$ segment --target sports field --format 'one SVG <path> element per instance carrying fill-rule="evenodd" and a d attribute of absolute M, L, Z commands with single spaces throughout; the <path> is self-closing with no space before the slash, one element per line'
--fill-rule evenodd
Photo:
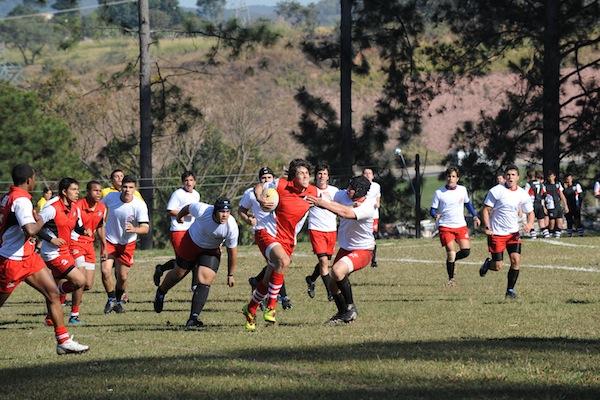
<path fill-rule="evenodd" d="M 446 288 L 444 253 L 435 239 L 379 241 L 379 268 L 362 270 L 351 277 L 359 313 L 358 321 L 344 326 L 324 326 L 336 307 L 327 301 L 320 281 L 317 286 L 317 298 L 310 300 L 305 292 L 304 277 L 316 262 L 306 243 L 300 243 L 287 283 L 295 308 L 278 312 L 279 325 L 269 327 L 259 322 L 256 333 L 245 333 L 240 310 L 249 297 L 248 277 L 260 269 L 263 263 L 256 247 L 240 247 L 240 264 L 234 289 L 226 287 L 224 265 L 201 318 L 207 326 L 201 331 L 185 331 L 182 327 L 189 313 L 189 278 L 168 294 L 163 313 L 155 314 L 152 305 L 155 288 L 151 279 L 155 264 L 169 259 L 170 251 L 138 252 L 136 268 L 131 272 L 130 299 L 126 314 L 102 314 L 105 299 L 98 270 L 94 289 L 85 296 L 81 314 L 86 325 L 69 329 L 78 341 L 92 346 L 87 354 L 76 356 L 56 356 L 52 329 L 43 326 L 44 307 L 38 294 L 23 284 L 0 310 L 0 399 L 330 399 L 600 399 L 600 238 L 525 241 L 523 268 L 516 288 L 520 299 L 505 302 L 506 271 L 480 278 L 477 271 L 485 255 L 485 242 L 480 238 L 474 241 L 470 258 L 458 263 L 458 287 Z"/>

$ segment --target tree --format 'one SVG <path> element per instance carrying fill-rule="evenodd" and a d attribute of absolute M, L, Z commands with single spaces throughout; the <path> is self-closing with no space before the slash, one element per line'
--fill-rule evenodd
<path fill-rule="evenodd" d="M 296 0 L 286 0 L 278 3 L 275 8 L 275 13 L 286 21 L 291 25 L 295 27 L 300 27 L 305 31 L 309 33 L 313 32 L 317 25 L 317 21 L 318 13 L 316 5 L 314 3 L 304 6 Z"/>
<path fill-rule="evenodd" d="M 599 122 L 600 118 L 600 88 L 592 72 L 600 67 L 600 58 L 595 50 L 600 42 L 600 2 L 596 0 L 534 0 L 530 1 L 510 0 L 458 1 L 448 0 L 440 4 L 435 15 L 436 22 L 448 25 L 456 40 L 438 41 L 428 52 L 435 67 L 452 80 L 457 76 L 484 74 L 493 62 L 515 50 L 520 50 L 528 54 L 508 63 L 510 71 L 518 77 L 521 83 L 507 90 L 501 111 L 496 115 L 481 114 L 479 122 L 468 123 L 457 132 L 454 142 L 456 147 L 474 155 L 472 165 L 476 174 L 484 164 L 493 169 L 514 162 L 517 157 L 529 159 L 533 162 L 542 159 L 544 171 L 554 170 L 558 173 L 561 160 L 579 158 L 589 162 L 598 155 L 594 149 L 600 148 Z M 477 151 L 484 158 L 484 162 L 475 162 Z"/>
<path fill-rule="evenodd" d="M 114 5 L 106 5 L 114 2 L 111 0 L 99 0 L 99 4 L 104 5 L 100 9 L 99 13 L 103 21 L 118 26 L 127 31 L 136 31 L 138 24 L 138 11 L 136 2 Z M 151 12 L 155 16 L 161 20 L 160 28 L 171 28 L 180 23 L 182 19 L 182 14 L 177 0 L 150 0 L 149 4 Z"/>
<path fill-rule="evenodd" d="M 82 179 L 87 175 L 74 151 L 74 145 L 75 139 L 65 123 L 56 117 L 46 114 L 38 97 L 35 93 L 17 89 L 4 83 L 0 83 L 0 134 L 2 141 L 0 148 L 0 180 L 5 181 L 10 180 L 10 172 L 13 165 L 19 163 L 29 163 L 35 168 L 39 178 L 54 181 L 66 176 L 72 176 L 76 173 L 76 178 Z"/>
<path fill-rule="evenodd" d="M 222 20 L 224 11 L 225 10 L 226 0 L 197 0 L 196 4 L 197 8 L 197 13 L 200 17 L 211 20 Z"/>

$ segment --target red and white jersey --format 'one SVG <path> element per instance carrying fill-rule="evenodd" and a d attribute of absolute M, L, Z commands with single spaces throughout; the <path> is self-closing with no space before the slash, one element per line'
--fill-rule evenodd
<path fill-rule="evenodd" d="M 266 216 L 267 216 L 272 212 L 267 212 L 263 210 L 258 202 L 254 193 L 254 186 L 245 191 L 240 201 L 239 206 L 251 211 L 256 219 L 257 223 L 253 226 L 253 230 L 256 231 L 265 227 L 262 222 Z"/>
<path fill-rule="evenodd" d="M 367 193 L 367 197 L 373 198 L 375 200 L 375 204 L 377 204 L 378 199 L 382 198 L 381 197 L 381 189 L 380 184 L 372 180 L 371 185 L 369 190 Z M 379 211 L 378 207 L 375 207 L 375 210 L 374 219 L 379 219 Z"/>
<path fill-rule="evenodd" d="M 490 220 L 490 228 L 494 235 L 508 235 L 519 231 L 519 217 L 518 213 L 520 209 L 524 213 L 529 213 L 533 211 L 533 203 L 528 193 L 522 188 L 518 187 L 514 190 L 509 189 L 504 185 L 499 184 L 490 189 L 484 201 L 484 205 L 492 208 Z"/>
<path fill-rule="evenodd" d="M 44 221 L 43 231 L 52 238 L 59 238 L 65 241 L 65 245 L 57 246 L 45 240 L 42 241 L 41 254 L 44 261 L 50 261 L 62 255 L 66 255 L 70 254 L 71 233 L 80 223 L 80 211 L 75 202 L 68 207 L 60 197 L 54 197 L 46 203 L 40 212 L 40 218 Z"/>
<path fill-rule="evenodd" d="M 36 223 L 33 213 L 33 205 L 31 201 L 31 195 L 25 190 L 15 186 L 11 186 L 9 192 L 0 198 L 0 257 L 18 261 L 25 259 L 33 254 L 35 247 L 35 240 L 26 236 L 22 228 L 24 226 L 31 223 Z"/>
<path fill-rule="evenodd" d="M 438 225 L 443 227 L 456 228 L 466 226 L 466 221 L 464 215 L 464 205 L 470 201 L 466 188 L 461 185 L 457 185 L 454 189 L 450 189 L 446 186 L 443 186 L 436 190 L 434 194 L 431 207 L 436 209 L 440 217 L 438 220 Z"/>
<path fill-rule="evenodd" d="M 181 210 L 184 206 L 201 201 L 200 200 L 200 195 L 194 188 L 191 193 L 182 188 L 179 188 L 172 193 L 167 204 L 167 211 Z M 170 231 L 187 231 L 194 221 L 194 217 L 190 214 L 183 218 L 183 223 L 178 223 L 175 216 L 171 216 Z"/>
<path fill-rule="evenodd" d="M 333 232 L 337 230 L 337 218 L 335 214 L 328 210 L 318 207 L 311 207 L 309 211 L 308 220 L 308 229 L 324 232 Z M 332 201 L 339 189 L 329 184 L 325 189 L 321 189 L 317 188 L 318 197 L 320 197 Z"/>
<path fill-rule="evenodd" d="M 106 221 L 106 239 L 111 243 L 124 245 L 136 241 L 137 237 L 137 233 L 130 233 L 126 232 L 126 224 L 131 223 L 134 225 L 144 223 L 149 223 L 148 211 L 146 203 L 137 197 L 133 197 L 132 201 L 125 203 L 120 198 L 121 192 L 112 192 L 102 199 L 108 210 Z"/>
<path fill-rule="evenodd" d="M 194 222 L 188 230 L 191 239 L 197 246 L 203 249 L 214 249 L 219 248 L 223 243 L 228 248 L 236 248 L 238 243 L 239 229 L 234 217 L 230 215 L 226 223 L 222 224 L 215 221 L 213 214 L 215 206 L 200 202 L 197 202 L 190 205 L 189 210 L 191 215 L 195 218 Z"/>
<path fill-rule="evenodd" d="M 94 241 L 95 233 L 97 229 L 103 226 L 107 210 L 105 204 L 101 202 L 96 202 L 95 207 L 91 208 L 86 197 L 78 200 L 75 204 L 79 210 L 81 221 L 83 228 L 88 229 L 93 233 L 93 236 L 80 235 L 73 230 L 71 233 L 71 240 L 82 243 L 90 243 Z"/>
<path fill-rule="evenodd" d="M 270 235 L 275 237 L 278 242 L 295 245 L 297 233 L 300 231 L 310 208 L 310 204 L 305 200 L 307 195 L 317 196 L 317 187 L 311 184 L 306 188 L 298 188 L 290 181 L 284 178 L 278 178 L 272 183 L 279 195 L 279 202 L 275 211 L 270 213 L 262 220 L 262 224 Z"/>
<path fill-rule="evenodd" d="M 373 221 L 375 213 L 375 198 L 367 196 L 363 202 L 358 207 L 354 207 L 353 210 L 357 219 L 340 218 L 340 222 L 337 235 L 338 243 L 339 247 L 346 250 L 366 250 L 373 249 L 375 245 L 375 240 L 373 234 Z M 347 190 L 339 190 L 334 198 L 334 201 L 346 206 L 353 206 L 354 202 L 348 195 Z"/>

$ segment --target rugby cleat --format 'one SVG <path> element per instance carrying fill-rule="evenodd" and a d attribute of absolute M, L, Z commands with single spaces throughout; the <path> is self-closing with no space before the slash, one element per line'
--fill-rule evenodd
<path fill-rule="evenodd" d="M 78 325 L 82 325 L 84 321 L 80 320 L 79 316 L 75 316 L 71 315 L 68 321 L 69 326 L 70 325 L 74 325 L 72 326 Z"/>
<path fill-rule="evenodd" d="M 124 301 L 118 301 L 120 302 L 116 302 L 116 304 L 113 310 L 116 313 L 124 313 L 125 311 L 124 305 Z"/>
<path fill-rule="evenodd" d="M 505 299 L 513 300 L 517 299 L 517 295 L 514 289 L 508 289 L 505 295 Z"/>
<path fill-rule="evenodd" d="M 342 314 L 338 312 L 329 319 L 326 323 L 326 325 L 337 325 L 344 322 L 342 318 L 341 317 Z"/>
<path fill-rule="evenodd" d="M 157 285 L 157 288 L 160 284 L 160 280 L 162 276 L 163 273 L 161 268 L 161 264 L 157 264 L 155 267 L 155 270 L 153 274 L 153 281 L 156 287 Z"/>
<path fill-rule="evenodd" d="M 242 312 L 245 316 L 246 320 L 244 327 L 246 331 L 252 332 L 256 330 L 256 318 L 255 314 L 252 314 L 248 309 L 248 305 L 245 305 L 242 310 Z"/>
<path fill-rule="evenodd" d="M 161 313 L 163 309 L 164 305 L 165 294 L 162 293 L 157 289 L 154 300 L 153 304 L 154 308 L 155 313 Z"/>
<path fill-rule="evenodd" d="M 315 283 L 316 282 L 312 281 L 311 276 L 307 276 L 306 275 L 305 280 L 307 284 L 307 293 L 310 298 L 314 298 L 315 296 Z"/>
<path fill-rule="evenodd" d="M 191 318 L 186 322 L 185 329 L 188 330 L 193 330 L 203 328 L 204 326 L 203 322 L 197 319 Z"/>
<path fill-rule="evenodd" d="M 480 277 L 484 277 L 488 271 L 490 266 L 491 260 L 489 257 L 485 259 L 485 260 L 481 267 L 480 266 L 479 273 Z"/>
<path fill-rule="evenodd" d="M 73 335 L 69 339 L 62 343 L 57 345 L 56 350 L 58 355 L 73 354 L 80 354 L 85 352 L 89 350 L 89 346 L 81 344 L 73 340 Z"/>
<path fill-rule="evenodd" d="M 113 311 L 117 304 L 116 299 L 112 298 L 109 298 L 104 308 L 104 314 L 108 314 Z"/>
<path fill-rule="evenodd" d="M 279 299 L 282 305 L 282 307 L 284 310 L 288 310 L 293 308 L 293 304 L 291 300 L 288 296 L 284 296 Z"/>
<path fill-rule="evenodd" d="M 266 308 L 263 312 L 263 317 L 264 321 L 269 323 L 274 324 L 277 322 L 276 319 L 276 309 Z"/>
<path fill-rule="evenodd" d="M 449 288 L 456 287 L 457 285 L 457 284 L 454 278 L 450 279 L 449 279 L 445 285 L 445 286 Z"/>
<path fill-rule="evenodd" d="M 358 314 L 355 306 L 351 304 L 352 305 L 348 305 L 348 309 L 343 313 L 340 316 L 341 320 L 346 323 L 350 323 L 356 319 Z"/>

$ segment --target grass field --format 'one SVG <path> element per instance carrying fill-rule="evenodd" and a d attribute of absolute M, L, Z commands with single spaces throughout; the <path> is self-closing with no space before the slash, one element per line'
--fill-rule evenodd
<path fill-rule="evenodd" d="M 200 331 L 185 331 L 182 327 L 189 313 L 189 279 L 169 293 L 163 314 L 155 314 L 151 306 L 155 288 L 151 281 L 154 263 L 168 259 L 168 251 L 139 252 L 131 283 L 129 303 L 125 314 L 104 316 L 102 310 L 105 300 L 98 275 L 95 288 L 85 296 L 81 314 L 87 325 L 69 329 L 76 339 L 92 347 L 86 355 L 57 357 L 51 328 L 42 326 L 44 307 L 38 294 L 23 284 L 0 311 L 0 385 L 3 399 L 46 399 L 50 398 L 121 399 L 332 399 L 600 399 L 600 267 L 597 256 L 600 249 L 600 238 L 562 239 L 558 242 L 538 241 L 524 243 L 524 265 L 517 287 L 520 298 L 516 301 L 504 301 L 506 273 L 490 273 L 483 279 L 476 273 L 486 250 L 481 237 L 474 242 L 471 257 L 458 266 L 458 287 L 446 289 L 442 250 L 435 240 L 392 240 L 379 242 L 380 268 L 360 271 L 351 278 L 360 318 L 351 325 L 330 327 L 323 324 L 334 312 L 334 305 L 326 301 L 322 284 L 317 286 L 317 298 L 310 300 L 305 293 L 304 277 L 316 262 L 305 242 L 300 244 L 287 283 L 295 308 L 278 314 L 279 324 L 270 328 L 259 322 L 256 333 L 244 333 L 240 310 L 250 294 L 246 279 L 262 266 L 256 247 L 240 247 L 240 265 L 235 288 L 225 287 L 225 271 L 221 271 L 202 317 L 206 327 Z"/>

